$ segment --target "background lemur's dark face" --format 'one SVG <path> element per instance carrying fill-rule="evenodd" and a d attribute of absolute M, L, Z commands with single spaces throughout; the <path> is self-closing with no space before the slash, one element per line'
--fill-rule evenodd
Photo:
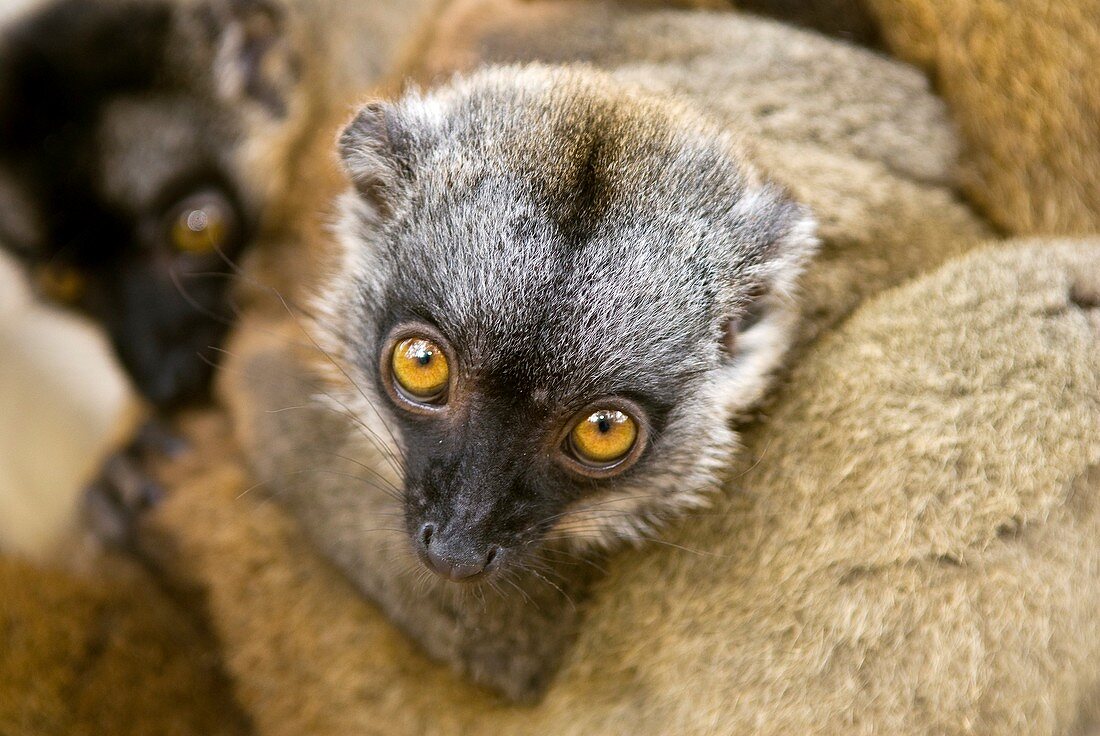
<path fill-rule="evenodd" d="M 473 578 L 516 561 L 549 540 L 585 541 L 644 536 L 655 522 L 700 501 L 735 448 L 730 416 L 757 398 L 785 343 L 789 314 L 782 299 L 813 246 L 812 227 L 804 210 L 763 180 L 714 126 L 669 104 L 631 94 L 592 73 L 534 70 L 488 72 L 424 98 L 368 106 L 347 129 L 340 144 L 356 188 L 345 200 L 344 240 L 349 249 L 349 264 L 320 302 L 334 306 L 335 336 L 374 407 L 360 406 L 379 438 L 393 431 L 403 464 L 406 528 L 425 565 L 451 580 Z"/>
<path fill-rule="evenodd" d="M 215 351 L 232 316 L 229 299 L 232 267 L 251 237 L 262 197 L 239 153 L 257 119 L 273 124 L 287 112 L 273 85 L 247 84 L 262 56 L 275 48 L 277 17 L 260 4 L 234 1 L 188 4 L 145 0 L 62 0 L 45 5 L 0 31 L 0 241 L 21 259 L 44 295 L 86 313 L 105 327 L 122 363 L 140 392 L 159 406 L 172 406 L 204 395 Z M 244 91 L 230 89 L 236 72 Z"/>

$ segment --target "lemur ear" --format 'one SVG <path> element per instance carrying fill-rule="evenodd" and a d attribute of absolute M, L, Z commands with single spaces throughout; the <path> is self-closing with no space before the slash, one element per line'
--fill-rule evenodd
<path fill-rule="evenodd" d="M 749 204 L 752 210 L 739 213 L 739 221 L 753 243 L 745 252 L 753 254 L 740 259 L 735 270 L 737 286 L 731 297 L 723 326 L 723 346 L 728 365 L 723 397 L 734 410 L 746 408 L 759 401 L 770 382 L 770 374 L 779 366 L 794 336 L 799 320 L 795 292 L 798 279 L 817 249 L 816 222 L 808 209 L 790 199 L 786 192 L 766 189 Z"/>
<path fill-rule="evenodd" d="M 400 111 L 392 104 L 384 101 L 372 101 L 361 108 L 351 122 L 343 129 L 338 139 L 339 153 L 352 182 L 362 197 L 383 213 L 391 211 L 401 188 L 401 182 L 410 175 L 409 158 L 409 138 L 401 119 Z"/>
<path fill-rule="evenodd" d="M 215 0 L 206 8 L 208 21 L 216 38 L 214 77 L 218 95 L 228 102 L 250 102 L 259 105 L 272 116 L 281 118 L 287 115 L 291 97 L 300 78 L 300 57 L 293 41 L 287 15 L 283 9 L 270 0 Z"/>
<path fill-rule="evenodd" d="M 728 215 L 734 234 L 729 256 L 730 288 L 727 303 L 730 319 L 744 330 L 759 320 L 769 304 L 789 298 L 804 268 L 816 252 L 819 243 L 816 233 L 816 221 L 808 208 L 794 200 L 785 188 L 769 183 L 750 191 L 733 207 Z"/>

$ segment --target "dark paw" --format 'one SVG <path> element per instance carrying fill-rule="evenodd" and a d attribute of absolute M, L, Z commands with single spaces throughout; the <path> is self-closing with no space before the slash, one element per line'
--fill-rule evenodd
<path fill-rule="evenodd" d="M 127 547 L 132 543 L 135 526 L 143 513 L 157 504 L 163 496 L 163 490 L 145 469 L 145 463 L 127 450 L 110 457 L 104 464 L 99 475 L 87 488 L 84 495 L 86 516 L 92 531 L 103 541 L 114 546 Z"/>
<path fill-rule="evenodd" d="M 153 462 L 159 457 L 175 457 L 187 449 L 187 444 L 159 420 L 151 420 L 141 428 L 130 445 L 109 457 L 102 466 L 100 473 L 85 491 L 85 508 L 87 521 L 93 532 L 103 541 L 114 546 L 129 547 L 133 541 L 136 525 L 144 513 L 158 504 L 164 496 L 164 490 L 152 475 Z"/>

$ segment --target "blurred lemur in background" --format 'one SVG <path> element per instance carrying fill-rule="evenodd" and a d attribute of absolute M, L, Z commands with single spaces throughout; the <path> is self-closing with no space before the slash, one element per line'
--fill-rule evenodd
<path fill-rule="evenodd" d="M 0 241 L 22 263 L 43 297 L 81 312 L 103 327 L 132 384 L 160 417 L 207 399 L 219 347 L 236 316 L 235 276 L 258 234 L 288 214 L 287 189 L 296 172 L 303 141 L 327 105 L 347 98 L 379 77 L 426 3 L 353 3 L 338 1 L 303 4 L 270 0 L 51 0 L 22 11 L 0 33 Z M 165 447 L 165 432 L 144 432 L 136 443 L 106 464 L 106 484 L 131 493 L 148 487 L 134 468 L 149 447 Z M 350 44 L 330 37 L 335 26 L 355 37 Z"/>
<path fill-rule="evenodd" d="M 159 408 L 169 409 L 205 397 L 218 346 L 232 317 L 229 275 L 254 236 L 268 191 L 262 185 L 280 173 L 276 155 L 262 161 L 241 146 L 242 141 L 280 131 L 288 116 L 297 62 L 279 33 L 280 18 L 268 6 L 226 7 L 161 2 L 60 0 L 19 19 L 0 36 L 0 196 L 0 238 L 21 261 L 44 296 L 85 313 L 104 327 L 119 359 L 140 394 Z M 279 54 L 278 66 L 265 57 Z"/>

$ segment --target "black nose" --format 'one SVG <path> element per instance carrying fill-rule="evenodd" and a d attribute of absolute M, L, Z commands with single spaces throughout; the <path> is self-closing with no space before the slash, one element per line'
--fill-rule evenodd
<path fill-rule="evenodd" d="M 443 578 L 458 582 L 470 582 L 482 576 L 490 570 L 500 551 L 499 546 L 462 543 L 453 537 L 447 538 L 437 532 L 435 524 L 427 523 L 420 528 L 419 539 L 419 550 L 422 561 L 430 569 Z"/>

